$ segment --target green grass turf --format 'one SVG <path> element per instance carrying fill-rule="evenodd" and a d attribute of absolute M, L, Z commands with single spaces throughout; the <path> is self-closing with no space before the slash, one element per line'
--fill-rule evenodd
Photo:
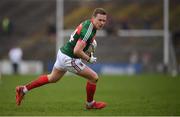
<path fill-rule="evenodd" d="M 107 102 L 108 106 L 101 110 L 85 110 L 84 105 L 86 98 L 86 94 L 85 90 L 86 82 L 83 78 L 80 78 L 76 76 L 67 76 L 67 75 L 58 82 L 54 84 L 49 84 L 31 91 L 25 96 L 25 99 L 20 107 L 15 106 L 15 89 L 16 85 L 25 84 L 36 78 L 38 76 L 5 76 L 1 79 L 0 90 L 0 115 L 9 115 L 7 116 L 16 115 L 42 115 L 46 115 L 50 116 L 54 115 L 87 116 L 99 116 L 103 115 L 110 116 L 118 116 L 122 115 L 127 116 L 135 115 L 133 116 L 160 115 L 165 115 L 169 116 L 174 115 L 180 115 L 180 76 L 174 78 L 170 77 L 171 76 L 146 74 L 147 75 L 125 76 L 99 76 L 101 77 L 98 83 L 96 92 L 95 99 Z"/>

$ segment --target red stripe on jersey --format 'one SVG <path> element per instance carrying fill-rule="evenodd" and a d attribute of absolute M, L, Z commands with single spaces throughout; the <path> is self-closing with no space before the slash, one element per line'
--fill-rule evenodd
<path fill-rule="evenodd" d="M 77 34 L 79 35 L 82 29 L 82 22 L 77 28 Z"/>
<path fill-rule="evenodd" d="M 81 39 L 79 39 L 78 42 L 79 44 L 79 42 L 82 43 L 85 47 L 87 43 L 85 43 L 87 42 Z"/>
<path fill-rule="evenodd" d="M 92 43 L 95 39 L 96 35 L 94 35 L 91 41 Z"/>

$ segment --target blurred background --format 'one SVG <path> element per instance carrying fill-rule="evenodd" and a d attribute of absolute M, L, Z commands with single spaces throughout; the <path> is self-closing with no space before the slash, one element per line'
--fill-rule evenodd
<path fill-rule="evenodd" d="M 106 74 L 127 74 L 152 73 L 170 73 L 173 75 L 177 75 L 180 70 L 180 23 L 177 22 L 180 21 L 180 1 L 178 0 L 120 0 L 1 0 L 0 9 L 0 68 L 1 74 L 13 74 L 13 67 L 10 66 L 12 62 L 10 52 L 12 48 L 20 49 L 21 52 L 17 52 L 19 56 L 20 65 L 18 71 L 14 65 L 14 73 L 27 74 L 40 74 L 44 72 L 50 72 L 56 59 L 56 51 L 69 39 L 70 35 L 79 23 L 86 19 L 90 18 L 94 8 L 101 7 L 107 10 L 108 14 L 108 20 L 106 26 L 102 31 L 98 31 L 96 38 L 98 45 L 95 55 L 99 58 L 97 64 L 89 65 L 99 73 Z"/>

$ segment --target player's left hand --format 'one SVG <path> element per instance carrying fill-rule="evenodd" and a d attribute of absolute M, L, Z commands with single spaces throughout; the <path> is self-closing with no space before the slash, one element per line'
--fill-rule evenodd
<path fill-rule="evenodd" d="M 92 52 L 91 51 L 90 59 L 87 61 L 90 63 L 96 63 L 97 59 L 97 57 L 94 57 Z"/>

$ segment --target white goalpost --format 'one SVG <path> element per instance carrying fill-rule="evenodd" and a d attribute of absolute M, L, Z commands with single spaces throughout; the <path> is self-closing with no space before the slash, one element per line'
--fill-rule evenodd
<path fill-rule="evenodd" d="M 164 34 L 164 58 L 163 56 L 164 60 L 164 65 L 166 72 L 169 72 L 173 75 L 171 76 L 176 76 L 178 71 L 177 69 L 177 65 L 175 52 L 173 44 L 171 40 L 171 38 L 169 28 L 169 0 L 164 0 L 163 15 L 164 16 L 163 19 L 164 23 L 163 21 L 164 30 L 163 28 Z"/>
<path fill-rule="evenodd" d="M 0 71 L 0 85 L 2 82 L 2 76 Z"/>
<path fill-rule="evenodd" d="M 64 22 L 64 0 L 56 0 L 56 31 L 57 29 L 56 38 L 56 54 L 59 49 L 64 43 L 64 31 L 63 33 L 64 29 L 63 28 L 64 24 L 63 26 Z"/>
<path fill-rule="evenodd" d="M 163 56 L 164 60 L 163 59 L 164 63 L 165 70 L 168 70 L 169 60 L 169 0 L 164 0 L 163 3 L 164 1 L 163 13 L 163 17 L 164 15 L 163 20 L 163 26 L 164 30 L 163 28 L 164 32 L 164 58 Z"/>

